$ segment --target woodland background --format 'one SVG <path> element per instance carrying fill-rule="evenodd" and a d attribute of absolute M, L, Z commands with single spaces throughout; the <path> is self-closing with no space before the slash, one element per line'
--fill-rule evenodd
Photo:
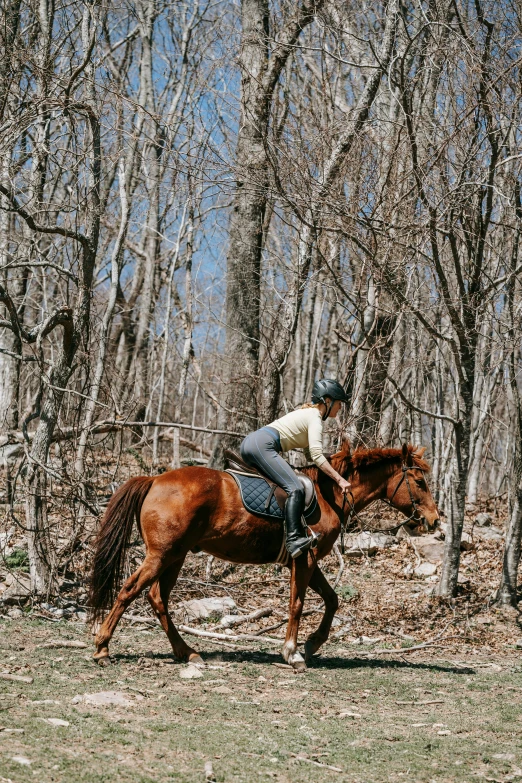
<path fill-rule="evenodd" d="M 348 388 L 352 402 L 339 424 L 330 424 L 328 449 L 334 450 L 343 434 L 356 446 L 423 444 L 432 467 L 431 486 L 447 524 L 439 595 L 456 594 L 463 518 L 487 497 L 507 500 L 506 541 L 499 600 L 516 604 L 522 509 L 521 261 L 519 247 L 522 224 L 521 79 L 522 7 L 514 0 L 391 0 L 387 2 L 252 0 L 139 0 L 104 3 L 55 0 L 1 0 L 0 19 L 0 401 L 3 525 L 27 536 L 32 591 L 43 596 L 89 544 L 96 521 L 114 487 L 130 475 L 196 463 L 220 467 L 223 447 L 309 398 L 314 378 L 335 376 Z"/>

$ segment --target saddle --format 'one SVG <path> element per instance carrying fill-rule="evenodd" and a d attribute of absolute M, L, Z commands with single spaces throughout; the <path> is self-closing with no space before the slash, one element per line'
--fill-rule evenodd
<path fill-rule="evenodd" d="M 247 464 L 234 452 L 226 450 L 224 454 L 226 470 L 234 479 L 239 489 L 244 506 L 251 513 L 265 517 L 283 519 L 287 493 L 257 469 Z M 303 515 L 308 524 L 315 524 L 319 517 L 320 513 L 313 482 L 309 477 L 296 471 L 296 476 L 300 482 L 305 492 L 305 509 Z"/>

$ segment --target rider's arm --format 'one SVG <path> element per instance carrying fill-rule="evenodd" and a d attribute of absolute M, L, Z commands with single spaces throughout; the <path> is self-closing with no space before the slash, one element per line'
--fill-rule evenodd
<path fill-rule="evenodd" d="M 347 491 L 350 485 L 332 466 L 324 456 L 322 445 L 322 420 L 315 417 L 310 423 L 308 430 L 309 449 L 312 459 L 318 467 L 338 484 L 343 492 Z"/>
<path fill-rule="evenodd" d="M 339 486 L 344 495 L 347 493 L 351 485 L 348 481 L 341 476 L 337 472 L 327 460 L 320 467 L 320 469 L 333 479 Z"/>
<path fill-rule="evenodd" d="M 340 475 L 332 466 L 326 459 L 322 465 L 321 463 L 320 469 L 330 477 L 338 484 L 345 480 Z"/>

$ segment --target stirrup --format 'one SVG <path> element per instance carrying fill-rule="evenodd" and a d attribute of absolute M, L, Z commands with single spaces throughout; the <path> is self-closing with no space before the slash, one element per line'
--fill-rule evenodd
<path fill-rule="evenodd" d="M 315 532 L 307 523 L 304 517 L 302 519 L 304 529 L 308 532 L 310 541 L 311 541 L 310 548 L 316 548 L 317 544 L 321 537 L 321 533 Z"/>

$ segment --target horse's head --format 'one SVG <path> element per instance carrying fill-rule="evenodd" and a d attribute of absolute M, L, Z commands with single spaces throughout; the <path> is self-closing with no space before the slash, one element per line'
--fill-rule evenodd
<path fill-rule="evenodd" d="M 432 530 L 437 526 L 439 519 L 439 512 L 427 482 L 427 475 L 430 466 L 423 459 L 425 448 L 416 448 L 405 443 L 402 447 L 402 465 L 397 464 L 396 469 L 390 476 L 386 488 L 386 498 L 391 505 L 412 520 L 410 527 L 417 527 L 422 524 L 426 530 Z"/>
<path fill-rule="evenodd" d="M 439 513 L 427 483 L 427 475 L 430 469 L 428 463 L 422 458 L 426 449 L 404 444 L 402 449 L 386 448 L 358 449 L 352 453 L 348 441 L 344 439 L 340 451 L 331 456 L 331 463 L 338 473 L 352 482 L 353 490 L 352 497 L 358 512 L 377 499 L 384 500 L 407 517 L 406 524 L 412 531 L 422 525 L 426 531 L 436 528 L 439 518 Z"/>

